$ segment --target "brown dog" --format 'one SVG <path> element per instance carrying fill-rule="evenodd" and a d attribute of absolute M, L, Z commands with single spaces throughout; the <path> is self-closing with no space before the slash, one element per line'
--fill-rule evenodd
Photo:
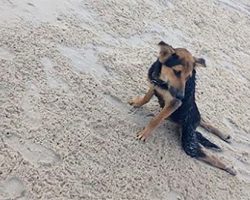
<path fill-rule="evenodd" d="M 146 94 L 142 97 L 136 97 L 128 102 L 135 107 L 139 107 L 149 102 L 153 95 L 156 95 L 162 108 L 161 112 L 153 118 L 145 128 L 137 134 L 137 138 L 144 141 L 149 137 L 157 126 L 168 117 L 175 122 L 181 125 L 182 129 L 182 146 L 186 153 L 191 156 L 204 161 L 214 166 L 224 170 L 231 174 L 236 175 L 234 169 L 227 166 L 217 158 L 215 156 L 207 154 L 202 146 L 215 149 L 220 150 L 218 146 L 214 144 L 201 135 L 196 129 L 199 125 L 209 131 L 211 131 L 222 139 L 226 141 L 231 137 L 225 135 L 211 125 L 202 120 L 201 119 L 199 111 L 195 102 L 195 83 L 196 67 L 200 65 L 205 66 L 205 60 L 201 58 L 195 58 L 187 49 L 181 48 L 174 48 L 164 42 L 159 42 L 160 50 L 160 54 L 158 59 L 151 67 L 148 72 L 149 88 Z"/>
<path fill-rule="evenodd" d="M 172 95 L 170 91 L 172 89 L 167 90 L 151 83 L 150 84 L 148 92 L 142 97 L 136 97 L 129 101 L 130 104 L 136 107 L 140 107 L 150 101 L 155 92 L 161 95 L 165 102 L 165 106 L 159 114 L 149 122 L 148 126 L 145 127 L 138 135 L 138 139 L 143 139 L 143 140 L 147 139 L 152 132 L 162 121 L 168 117 L 181 106 L 182 102 L 181 100 L 184 96 L 185 92 L 185 85 L 188 78 L 192 76 L 193 70 L 199 60 L 193 57 L 189 51 L 183 48 L 177 48 L 175 49 L 169 45 L 163 42 L 159 42 L 160 50 L 160 54 L 159 59 L 160 63 L 164 63 L 174 52 L 180 58 L 181 62 L 176 65 L 172 67 L 162 67 L 160 74 L 160 80 L 168 83 L 174 91 L 173 90 Z"/>

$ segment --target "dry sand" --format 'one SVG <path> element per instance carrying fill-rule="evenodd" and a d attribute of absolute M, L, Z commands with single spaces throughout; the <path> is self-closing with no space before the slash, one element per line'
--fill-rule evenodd
<path fill-rule="evenodd" d="M 250 199 L 250 29 L 250 0 L 211 0 L 207 1 L 173 0 L 83 0 L 0 0 L 0 157 L 0 199 L 34 200 L 39 199 L 98 199 L 195 200 L 245 200 Z M 142 128 L 159 109 L 156 98 L 141 109 L 133 109 L 127 104 L 127 100 L 136 95 L 143 94 L 147 87 L 146 78 L 147 70 L 156 57 L 158 49 L 156 45 L 161 39 L 176 47 L 187 47 L 195 56 L 203 56 L 207 61 L 208 68 L 198 70 L 197 87 L 197 102 L 203 116 L 232 136 L 232 143 L 228 144 L 201 130 L 209 138 L 225 150 L 217 156 L 234 165 L 239 174 L 235 177 L 188 157 L 181 148 L 179 135 L 175 124 L 166 121 L 145 144 L 135 140 L 135 133 Z"/>

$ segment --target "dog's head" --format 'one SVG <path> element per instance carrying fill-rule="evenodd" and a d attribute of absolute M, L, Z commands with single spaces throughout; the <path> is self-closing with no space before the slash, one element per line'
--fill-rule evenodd
<path fill-rule="evenodd" d="M 159 59 L 163 66 L 161 70 L 161 79 L 169 83 L 169 90 L 172 95 L 177 98 L 182 99 L 184 98 L 185 90 L 185 86 L 187 81 L 192 75 L 193 70 L 198 66 L 206 66 L 205 61 L 205 60 L 201 58 L 197 58 L 193 57 L 191 53 L 187 50 L 183 48 L 174 48 L 164 42 L 160 42 L 158 45 L 160 46 L 160 52 Z"/>

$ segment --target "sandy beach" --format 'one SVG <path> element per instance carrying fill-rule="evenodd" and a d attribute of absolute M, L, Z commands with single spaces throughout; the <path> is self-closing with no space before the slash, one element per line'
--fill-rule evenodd
<path fill-rule="evenodd" d="M 250 33 L 250 0 L 211 0 L 205 1 L 173 0 L 23 0 L 0 0 L 0 200 L 56 200 L 103 199 L 160 200 L 250 200 Z M 224 132 L 231 135 L 231 143 L 226 143 L 203 129 L 199 129 L 205 136 L 222 148 L 224 152 L 212 152 L 236 169 L 238 175 L 232 176 L 225 172 L 191 158 L 182 149 L 177 125 L 169 121 L 163 123 L 146 143 L 136 141 L 136 135 L 160 109 L 156 99 L 139 109 L 132 108 L 127 102 L 131 97 L 144 94 L 147 88 L 147 70 L 158 55 L 157 43 L 162 40 L 174 46 L 187 48 L 196 56 L 206 58 L 207 68 L 199 68 L 197 74 L 197 85 L 196 100 L 202 116 Z"/>

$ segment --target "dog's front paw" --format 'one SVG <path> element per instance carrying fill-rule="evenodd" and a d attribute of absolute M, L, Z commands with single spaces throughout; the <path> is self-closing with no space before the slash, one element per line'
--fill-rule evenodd
<path fill-rule="evenodd" d="M 150 133 L 150 132 L 145 129 L 143 129 L 143 130 L 138 132 L 136 138 L 139 140 L 141 140 L 145 142 L 148 137 L 149 137 Z"/>
<path fill-rule="evenodd" d="M 141 104 L 142 100 L 143 97 L 138 97 L 140 96 L 136 97 L 128 101 L 128 103 L 134 107 L 138 108 L 142 106 L 142 102 Z"/>

